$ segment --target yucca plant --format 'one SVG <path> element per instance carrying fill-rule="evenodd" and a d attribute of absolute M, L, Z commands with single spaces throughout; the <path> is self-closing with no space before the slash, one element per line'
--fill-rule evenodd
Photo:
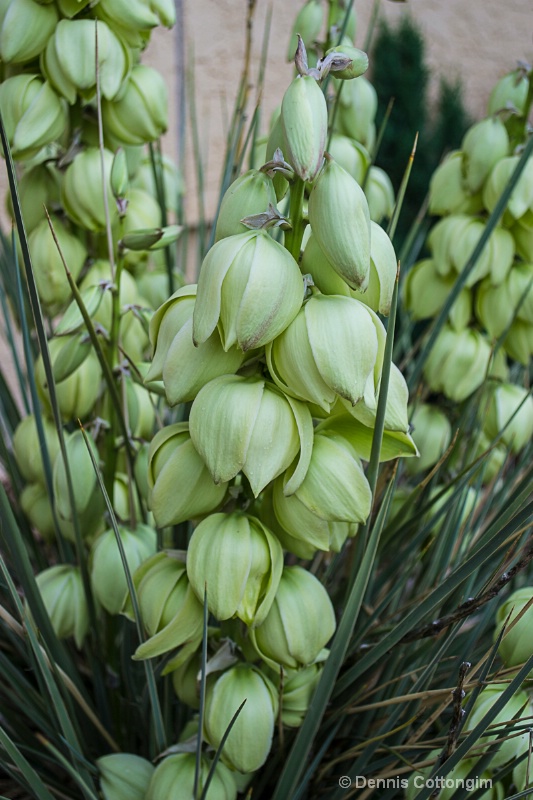
<path fill-rule="evenodd" d="M 297 71 L 262 142 L 258 110 L 245 126 L 250 63 L 247 56 L 224 160 L 219 209 L 210 239 L 201 235 L 198 285 L 183 285 L 172 242 L 180 232 L 164 217 L 180 187 L 152 143 L 141 185 L 155 187 L 158 219 L 143 217 L 151 201 L 135 206 L 133 148 L 159 137 L 166 105 L 136 60 L 152 26 L 172 22 L 172 3 L 10 2 L 0 22 L 7 32 L 23 6 L 36 15 L 33 44 L 1 52 L 9 66 L 0 89 L 2 137 L 19 244 L 4 240 L 1 275 L 6 337 L 14 353 L 16 388 L 0 367 L 3 477 L 0 498 L 5 546 L 1 558 L 0 738 L 8 795 L 17 787 L 30 798 L 191 799 L 343 797 L 362 795 L 429 797 L 436 787 L 460 797 L 473 787 L 480 797 L 522 796 L 529 783 L 529 674 L 533 668 L 530 626 L 531 425 L 528 402 L 503 393 L 485 400 L 489 377 L 461 397 L 448 392 L 445 411 L 427 407 L 426 375 L 451 308 L 479 264 L 502 215 L 509 214 L 533 147 L 526 137 L 486 217 L 471 257 L 448 288 L 429 332 L 404 317 L 394 344 L 398 283 L 398 261 L 391 242 L 410 174 L 411 156 L 396 201 L 387 174 L 373 167 L 380 140 L 365 52 L 355 48 L 356 20 L 351 3 L 308 1 L 298 17 L 289 50 Z M 451 386 L 470 383 L 478 370 L 456 366 L 469 350 L 450 351 Z M 36 97 L 47 113 L 40 131 L 23 120 Z M 54 124 L 68 112 L 73 126 L 57 144 Z M 509 123 L 513 129 L 525 135 L 528 104 Z M 87 52 L 85 73 L 60 64 Z M 12 156 L 37 160 L 17 178 Z M 41 268 L 51 232 L 51 267 Z M 22 117 L 13 97 L 28 97 Z M 529 367 L 509 364 L 513 379 Z M 97 57 L 110 52 L 112 70 Z M 48 207 L 43 220 L 36 196 Z"/>

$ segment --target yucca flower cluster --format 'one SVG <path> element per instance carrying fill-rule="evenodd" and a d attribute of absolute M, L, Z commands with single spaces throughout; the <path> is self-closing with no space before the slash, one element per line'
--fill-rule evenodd
<path fill-rule="evenodd" d="M 165 550 L 146 562 L 133 576 L 150 638 L 136 652 L 140 659 L 168 654 L 164 671 L 173 671 L 175 691 L 186 704 L 197 705 L 199 659 L 204 601 L 210 614 L 209 643 L 217 665 L 208 671 L 203 738 L 217 749 L 236 710 L 248 698 L 223 747 L 222 763 L 243 775 L 259 769 L 269 754 L 278 712 L 286 726 L 301 724 L 335 628 L 335 613 L 325 587 L 296 557 L 308 561 L 318 551 L 336 553 L 369 517 L 372 499 L 363 464 L 369 458 L 380 386 L 386 334 L 379 313 L 389 310 L 398 268 L 393 247 L 385 231 L 371 220 L 368 202 L 360 185 L 326 150 L 328 111 L 321 83 L 329 72 L 334 76 L 352 72 L 355 57 L 334 50 L 310 68 L 301 36 L 296 55 L 297 75 L 286 90 L 281 104 L 279 145 L 268 162 L 239 176 L 223 196 L 214 243 L 202 263 L 197 285 L 180 288 L 158 309 L 149 325 L 154 357 L 146 378 L 148 386 L 163 385 L 169 405 L 190 403 L 189 419 L 162 427 L 151 442 L 149 457 L 150 508 L 159 527 L 195 523 L 186 553 Z M 381 460 L 417 454 L 407 428 L 407 387 L 399 370 L 392 365 Z M 151 786 L 171 773 L 170 757 L 157 768 Z M 288 214 L 281 214 L 276 198 L 288 191 Z M 231 640 L 230 659 L 219 657 Z M 175 770 L 186 769 L 182 758 Z"/>
<path fill-rule="evenodd" d="M 503 431 L 502 440 L 493 453 L 485 476 L 489 479 L 497 473 L 509 449 L 516 454 L 527 444 L 533 433 L 533 402 L 526 389 L 509 381 L 509 362 L 517 362 L 527 369 L 533 350 L 533 198 L 532 189 L 533 159 L 529 158 L 505 209 L 451 308 L 425 364 L 424 373 L 428 389 L 457 404 L 467 399 L 490 377 L 482 404 L 483 430 L 482 450 Z M 465 134 L 460 150 L 449 153 L 433 175 L 430 186 L 429 212 L 440 218 L 430 231 L 427 241 L 429 256 L 415 264 L 406 277 L 403 297 L 414 320 L 429 320 L 438 315 L 486 228 L 489 217 L 517 165 L 529 133 L 527 122 L 531 104 L 531 69 L 524 64 L 498 81 L 490 95 L 487 117 L 473 125 Z M 414 437 L 420 449 L 432 453 L 431 457 L 421 459 L 421 470 L 436 463 L 451 441 L 451 427 L 446 414 L 439 407 L 429 404 L 417 410 Z"/>
<path fill-rule="evenodd" d="M 154 161 L 159 167 L 154 175 L 147 145 L 156 141 L 167 128 L 167 94 L 163 76 L 139 60 L 155 26 L 175 24 L 174 3 L 168 0 L 35 2 L 31 0 L 7 0 L 0 4 L 0 110 L 10 149 L 18 169 L 20 202 L 40 305 L 50 332 L 47 345 L 53 376 L 48 374 L 42 353 L 33 366 L 39 405 L 19 423 L 13 438 L 13 453 L 25 486 L 19 501 L 36 534 L 49 544 L 62 540 L 80 545 L 89 557 L 92 600 L 98 612 L 119 613 L 126 598 L 127 586 L 118 546 L 109 522 L 89 448 L 97 465 L 103 464 L 104 481 L 120 526 L 120 536 L 131 571 L 156 551 L 156 532 L 146 512 L 146 463 L 143 456 L 155 424 L 154 399 L 142 382 L 142 364 L 149 351 L 148 324 L 151 314 L 168 293 L 169 280 L 182 281 L 172 266 L 168 270 L 158 248 L 177 237 L 177 226 L 162 228 L 161 190 L 166 188 L 166 208 L 172 213 L 182 189 L 177 169 L 154 150 Z M 80 648 L 89 629 L 89 601 L 78 562 L 53 566 L 36 576 L 43 599 L 59 638 L 73 635 Z M 100 347 L 97 354 L 80 307 L 80 298 Z M 111 403 L 109 375 L 114 386 L 118 408 Z M 79 296 L 75 300 L 65 264 Z M 101 110 L 103 146 L 97 129 Z M 62 425 L 57 429 L 53 411 L 57 411 Z M 84 424 L 87 442 L 78 426 Z M 103 362 L 109 370 L 104 380 Z"/>

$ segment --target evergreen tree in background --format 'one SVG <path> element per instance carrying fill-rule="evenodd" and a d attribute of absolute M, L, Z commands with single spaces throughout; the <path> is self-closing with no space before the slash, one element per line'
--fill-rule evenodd
<path fill-rule="evenodd" d="M 396 247 L 400 247 L 427 194 L 430 176 L 446 151 L 458 147 L 466 130 L 471 123 L 462 101 L 462 88 L 459 80 L 452 85 L 445 80 L 441 80 L 439 99 L 436 108 L 432 114 L 428 101 L 429 70 L 425 61 L 425 43 L 417 24 L 409 15 L 404 15 L 396 28 L 391 27 L 383 20 L 375 40 L 371 62 L 373 66 L 372 81 L 378 95 L 377 127 L 381 126 L 392 97 L 394 102 L 375 163 L 384 169 L 390 177 L 397 192 L 400 185 L 417 131 L 419 135 L 416 155 L 395 238 Z"/>

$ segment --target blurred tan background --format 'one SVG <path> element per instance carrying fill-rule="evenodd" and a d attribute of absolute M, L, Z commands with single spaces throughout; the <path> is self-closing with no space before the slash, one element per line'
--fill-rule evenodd
<path fill-rule="evenodd" d="M 197 119 L 199 123 L 200 145 L 205 166 L 208 220 L 214 213 L 222 163 L 227 125 L 238 84 L 243 61 L 248 0 L 183 0 L 184 30 L 156 30 L 144 60 L 159 69 L 167 78 L 171 98 L 170 129 L 164 146 L 168 153 L 176 158 L 178 150 L 178 118 L 179 74 L 185 69 L 194 74 Z M 483 117 L 490 89 L 498 77 L 515 67 L 517 60 L 533 61 L 533 1 L 528 0 L 409 0 L 405 3 L 380 0 L 379 13 L 393 26 L 404 14 L 412 14 L 425 36 L 427 61 L 434 95 L 441 75 L 450 79 L 461 78 L 467 110 L 475 118 Z M 257 0 L 253 24 L 252 77 L 256 82 L 266 16 L 272 6 L 272 17 L 264 95 L 263 132 L 268 124 L 269 114 L 279 104 L 293 71 L 286 59 L 289 37 L 296 14 L 303 4 L 303 0 Z M 375 0 L 355 0 L 358 23 L 356 43 L 360 48 L 364 44 Z M 186 173 L 188 191 L 186 208 L 188 220 L 193 222 L 198 216 L 194 170 L 188 166 Z M 192 165 L 190 134 L 187 134 L 187 164 Z"/>

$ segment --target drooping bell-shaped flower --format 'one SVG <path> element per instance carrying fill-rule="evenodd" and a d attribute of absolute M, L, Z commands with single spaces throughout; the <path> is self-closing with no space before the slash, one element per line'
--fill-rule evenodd
<path fill-rule="evenodd" d="M 229 481 L 242 470 L 250 482 L 253 493 L 256 497 L 268 483 L 284 471 L 300 453 L 298 472 L 304 474 L 309 459 L 312 436 L 312 417 L 305 404 L 285 395 L 272 384 L 259 377 L 246 377 L 235 375 L 224 375 L 206 384 L 194 400 L 190 414 L 190 431 L 192 442 L 208 467 L 215 483 Z"/>
<path fill-rule="evenodd" d="M 237 512 L 227 514 L 220 513 L 210 515 L 195 528 L 187 552 L 187 575 L 199 599 L 203 602 L 205 590 L 209 610 L 220 621 L 236 616 L 248 625 L 256 626 L 263 622 L 271 606 L 278 587 L 283 567 L 283 551 L 277 539 L 257 518 Z"/>
<path fill-rule="evenodd" d="M 305 303 L 295 320 L 267 348 L 267 361 L 270 372 L 278 386 L 285 392 L 301 400 L 315 403 L 328 412 L 338 396 L 343 397 L 354 406 L 364 394 L 369 378 L 373 385 L 374 370 L 380 371 L 385 338 L 384 328 L 374 312 L 358 300 L 348 297 L 315 293 Z"/>
<path fill-rule="evenodd" d="M 326 590 L 317 578 L 308 571 L 298 566 L 284 568 L 279 587 L 271 609 L 262 625 L 250 630 L 250 637 L 259 655 L 271 666 L 280 665 L 293 669 L 309 665 L 320 657 L 323 649 L 335 631 L 335 618 L 333 606 Z"/>
<path fill-rule="evenodd" d="M 210 513 L 219 507 L 226 495 L 227 483 L 223 482 L 215 484 L 203 460 L 196 450 L 190 436 L 188 422 L 170 424 L 157 432 L 151 442 L 148 457 L 149 506 L 159 527 L 177 524 Z"/>
<path fill-rule="evenodd" d="M 303 289 L 302 278 L 297 263 L 286 249 L 263 231 L 253 231 L 223 238 L 211 248 L 203 262 L 198 280 L 197 297 L 193 317 L 193 342 L 200 345 L 209 338 L 218 324 L 222 343 L 226 351 L 236 344 L 244 351 L 264 345 L 282 332 L 297 314 L 303 300 Z"/>
<path fill-rule="evenodd" d="M 331 265 L 352 289 L 364 290 L 368 287 L 370 267 L 370 243 L 371 237 L 370 214 L 367 200 L 363 191 L 354 178 L 332 159 L 329 158 L 311 192 L 309 199 L 309 218 L 313 234 Z"/>
<path fill-rule="evenodd" d="M 193 400 L 200 389 L 212 379 L 221 375 L 234 373 L 242 364 L 245 358 L 244 352 L 235 346 L 224 351 L 217 328 L 202 344 L 194 347 L 192 334 L 196 292 L 196 285 L 187 285 L 175 292 L 155 313 L 150 322 L 150 338 L 153 350 L 153 359 L 145 381 L 163 380 L 166 396 L 170 405 Z"/>

